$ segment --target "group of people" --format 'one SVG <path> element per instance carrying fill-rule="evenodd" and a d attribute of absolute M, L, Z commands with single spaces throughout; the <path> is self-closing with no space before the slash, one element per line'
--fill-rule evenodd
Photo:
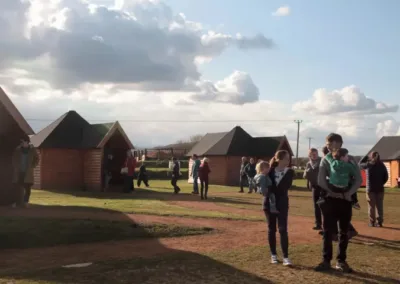
<path fill-rule="evenodd" d="M 315 267 L 315 271 L 326 271 L 332 268 L 331 263 L 333 256 L 333 240 L 339 240 L 336 268 L 340 271 L 350 273 L 352 270 L 346 261 L 347 257 L 348 240 L 358 234 L 351 223 L 353 208 L 360 209 L 357 198 L 357 192 L 362 182 L 360 168 L 366 170 L 367 182 L 367 197 L 370 217 L 369 226 L 374 227 L 383 225 L 383 199 L 384 185 L 387 181 L 388 177 L 386 168 L 379 158 L 379 153 L 374 152 L 361 160 L 359 166 L 349 154 L 347 149 L 342 148 L 343 140 L 339 134 L 331 133 L 326 138 L 326 145 L 323 150 L 324 156 L 320 159 L 317 149 L 310 149 L 309 158 L 305 172 L 305 177 L 311 183 L 315 213 L 315 225 L 314 230 L 318 230 L 323 236 L 323 245 L 322 262 Z M 241 192 L 243 192 L 243 179 L 247 179 L 251 193 L 254 185 L 263 196 L 263 209 L 268 225 L 268 239 L 271 255 L 271 263 L 278 263 L 276 244 L 276 233 L 278 228 L 280 236 L 280 242 L 283 255 L 283 265 L 290 266 L 291 262 L 289 258 L 288 221 L 289 201 L 288 190 L 291 188 L 294 176 L 294 172 L 290 165 L 290 154 L 286 151 L 278 151 L 270 162 L 260 161 L 255 165 L 255 177 L 252 170 L 248 165 L 254 165 L 254 160 L 247 163 L 244 157 L 240 172 L 241 176 Z M 377 210 L 377 217 L 374 211 Z"/>
<path fill-rule="evenodd" d="M 133 155 L 131 150 L 127 150 L 125 160 L 120 171 L 124 175 L 124 179 L 123 192 L 128 193 L 132 193 L 135 189 L 134 184 L 135 174 L 136 176 L 137 159 Z M 106 157 L 103 162 L 103 191 L 108 191 L 110 182 L 112 178 L 112 173 L 116 168 L 114 162 L 113 164 L 114 157 L 110 152 Z M 139 168 L 137 175 L 137 186 L 140 187 L 143 181 L 146 187 L 149 187 L 149 178 L 145 163 L 143 161 Z"/>

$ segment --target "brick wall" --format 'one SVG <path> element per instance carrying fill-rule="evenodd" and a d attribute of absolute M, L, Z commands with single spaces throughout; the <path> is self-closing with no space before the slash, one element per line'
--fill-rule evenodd
<path fill-rule="evenodd" d="M 85 188 L 91 190 L 100 190 L 102 185 L 101 178 L 101 174 L 102 168 L 101 170 L 103 155 L 103 151 L 100 149 L 92 149 L 84 152 L 83 164 L 84 172 L 83 179 Z"/>
<path fill-rule="evenodd" d="M 81 189 L 83 186 L 83 164 L 82 153 L 80 150 L 72 149 L 41 149 L 41 187 L 39 188 L 54 190 L 63 189 L 72 190 Z"/>

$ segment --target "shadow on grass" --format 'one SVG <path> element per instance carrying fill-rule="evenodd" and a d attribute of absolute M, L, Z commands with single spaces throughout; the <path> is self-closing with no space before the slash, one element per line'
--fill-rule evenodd
<path fill-rule="evenodd" d="M 393 278 L 362 272 L 354 271 L 351 273 L 345 273 L 338 271 L 334 269 L 332 269 L 324 272 L 320 272 L 321 274 L 325 274 L 333 276 L 338 278 L 342 278 L 344 280 L 342 281 L 350 280 L 360 282 L 367 284 L 388 283 L 393 283 L 398 284 L 399 282 L 398 280 Z M 293 266 L 294 271 L 295 270 L 308 270 L 314 272 L 314 268 L 312 267 L 304 266 L 300 265 L 297 265 Z M 345 283 L 349 283 L 347 282 L 342 282 Z"/>
<path fill-rule="evenodd" d="M 90 208 L 95 213 L 109 212 L 118 216 L 117 221 L 91 220 L 87 218 L 78 219 L 72 214 L 74 220 L 66 219 L 55 219 L 57 214 L 52 214 L 52 210 L 56 211 L 57 206 L 53 206 L 43 211 L 41 216 L 33 214 L 29 218 L 18 216 L 18 211 L 31 210 L 32 214 L 36 209 L 7 209 L 15 212 L 16 218 L 6 217 L 1 218 L 0 239 L 5 242 L 10 236 L 13 240 L 4 243 L 1 251 L 2 259 L 0 263 L 0 284 L 4 280 L 11 283 L 38 283 L 42 282 L 63 284 L 70 283 L 170 283 L 212 283 L 214 279 L 219 279 L 218 283 L 254 283 L 267 284 L 272 282 L 238 269 L 209 257 L 195 253 L 168 248 L 161 243 L 157 238 L 169 236 L 170 231 L 161 232 L 136 223 L 122 213 L 110 210 L 97 210 Z M 88 267 L 76 268 L 63 268 L 62 266 L 80 263 L 94 263 Z M 187 231 L 182 231 L 174 236 L 186 235 Z M 74 209 L 62 207 L 61 211 Z M 161 256 L 156 260 L 151 259 L 156 255 Z"/>
<path fill-rule="evenodd" d="M 350 241 L 353 243 L 364 245 L 371 245 L 392 250 L 400 251 L 400 241 L 395 241 L 387 240 L 375 237 L 372 237 L 364 235 L 359 235 Z"/>

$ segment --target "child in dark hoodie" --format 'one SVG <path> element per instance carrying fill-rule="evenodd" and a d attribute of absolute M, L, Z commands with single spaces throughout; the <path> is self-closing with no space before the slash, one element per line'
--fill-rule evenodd
<path fill-rule="evenodd" d="M 256 170 L 257 174 L 254 178 L 254 183 L 255 183 L 257 187 L 257 191 L 264 196 L 264 200 L 266 197 L 269 201 L 270 212 L 274 214 L 278 214 L 279 212 L 276 207 L 276 201 L 275 194 L 271 192 L 269 192 L 268 187 L 272 185 L 272 182 L 268 174 L 270 167 L 269 163 L 264 161 L 260 161 L 256 166 Z"/>

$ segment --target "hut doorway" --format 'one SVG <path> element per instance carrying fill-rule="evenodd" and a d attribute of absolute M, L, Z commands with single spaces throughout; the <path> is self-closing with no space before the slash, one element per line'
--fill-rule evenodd
<path fill-rule="evenodd" d="M 113 135 L 106 143 L 103 149 L 103 159 L 107 159 L 110 154 L 114 157 L 113 158 L 110 164 L 111 172 L 110 189 L 111 190 L 119 188 L 123 186 L 124 182 L 124 175 L 121 174 L 121 170 L 123 167 L 126 159 L 127 151 L 131 149 L 131 146 L 127 142 L 125 138 L 119 130 L 116 130 Z M 104 169 L 102 169 L 102 173 L 104 173 Z M 104 179 L 102 179 L 102 183 L 104 183 Z"/>

